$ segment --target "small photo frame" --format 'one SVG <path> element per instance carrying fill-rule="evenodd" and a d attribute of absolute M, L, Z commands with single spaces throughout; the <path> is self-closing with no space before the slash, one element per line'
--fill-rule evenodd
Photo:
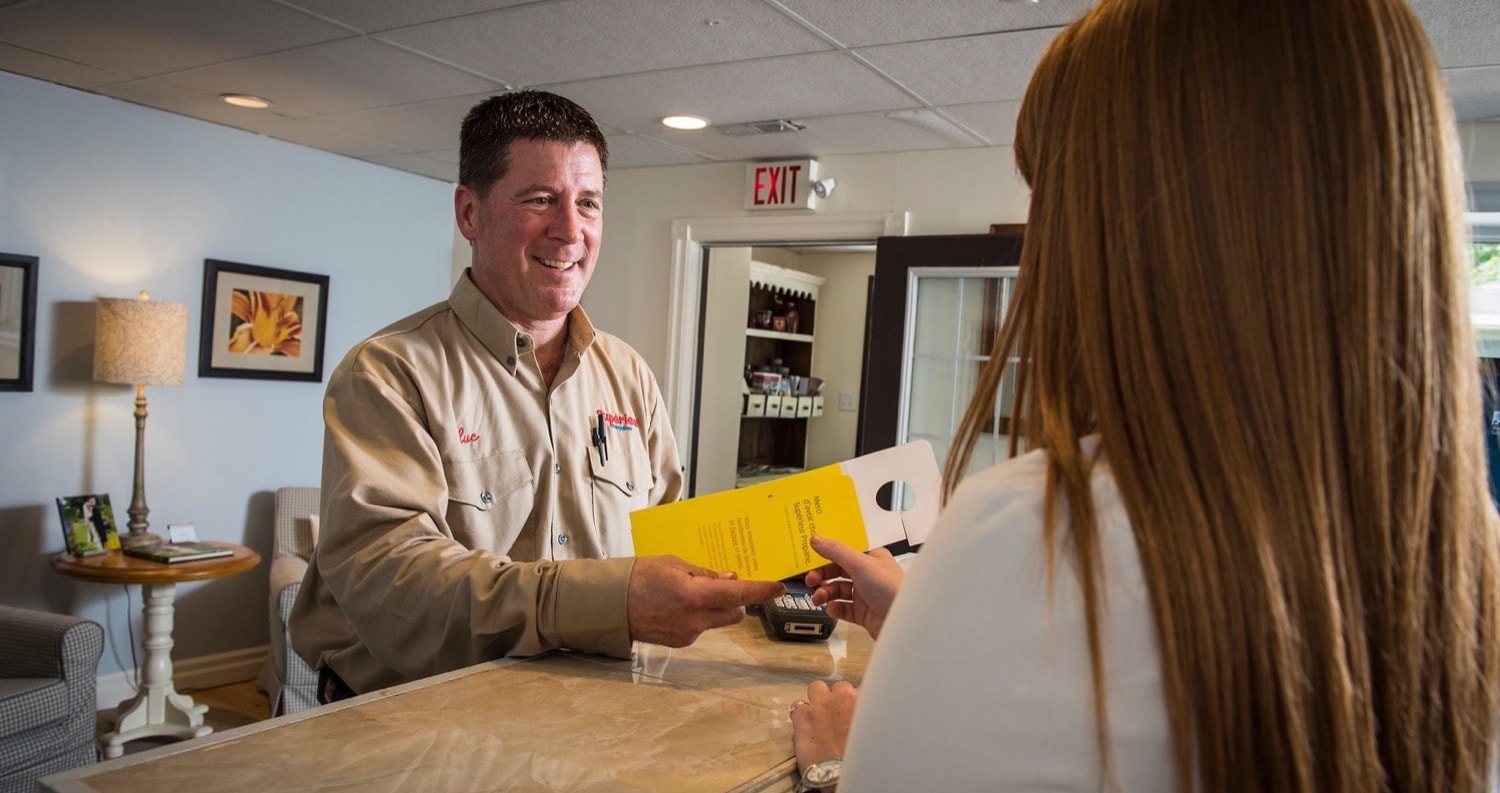
<path fill-rule="evenodd" d="M 89 556 L 117 550 L 121 547 L 113 511 L 108 494 L 87 494 L 56 499 L 67 552 L 74 556 Z"/>
<path fill-rule="evenodd" d="M 329 276 L 209 259 L 205 261 L 198 375 L 204 377 L 308 381 L 322 382 Z"/>
<path fill-rule="evenodd" d="M 33 379 L 37 301 L 37 257 L 5 253 L 0 253 L 0 391 L 33 391 Z"/>

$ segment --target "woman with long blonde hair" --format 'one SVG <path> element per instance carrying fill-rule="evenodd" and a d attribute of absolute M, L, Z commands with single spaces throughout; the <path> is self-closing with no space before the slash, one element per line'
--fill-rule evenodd
<path fill-rule="evenodd" d="M 792 715 L 801 767 L 847 752 L 847 790 L 1121 790 L 1477 793 L 1492 784 L 1500 698 L 1500 524 L 1486 487 L 1478 363 L 1469 320 L 1461 171 L 1451 110 L 1425 34 L 1403 0 L 1105 0 L 1060 34 L 1043 57 L 1023 102 L 1014 151 L 1032 193 L 1016 296 L 947 461 L 951 489 L 992 413 L 1005 360 L 1018 360 L 1014 420 L 1019 457 L 963 480 L 904 584 L 894 562 L 820 540 L 816 547 L 836 564 L 808 575 L 835 613 L 881 634 L 861 692 L 815 682 Z"/>

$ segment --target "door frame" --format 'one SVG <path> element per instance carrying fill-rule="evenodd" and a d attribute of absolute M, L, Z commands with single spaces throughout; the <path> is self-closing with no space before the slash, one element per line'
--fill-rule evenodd
<path fill-rule="evenodd" d="M 903 211 L 887 213 L 847 213 L 820 215 L 788 215 L 675 219 L 672 224 L 672 261 L 669 284 L 668 345 L 663 390 L 679 448 L 690 451 L 696 448 L 693 428 L 694 398 L 699 373 L 697 363 L 699 318 L 705 246 L 743 245 L 748 246 L 788 243 L 869 243 L 881 237 L 907 236 L 910 214 Z"/>
<path fill-rule="evenodd" d="M 872 324 L 866 340 L 866 376 L 862 385 L 856 453 L 861 455 L 896 446 L 903 408 L 900 385 L 903 381 L 911 270 L 948 268 L 956 266 L 977 267 L 1018 266 L 1024 234 L 1019 226 L 1005 226 L 990 234 L 961 234 L 882 239 L 877 244 L 875 271 L 869 316 L 893 317 L 901 320 Z"/>

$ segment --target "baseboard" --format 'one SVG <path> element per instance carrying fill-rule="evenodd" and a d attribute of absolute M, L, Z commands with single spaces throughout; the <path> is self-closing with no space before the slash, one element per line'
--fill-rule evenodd
<path fill-rule="evenodd" d="M 255 647 L 193 658 L 173 661 L 173 687 L 178 692 L 219 686 L 254 679 L 259 676 L 269 652 L 269 645 Z M 98 677 L 96 694 L 97 710 L 114 709 L 121 703 L 135 696 L 138 677 L 135 669 Z"/>

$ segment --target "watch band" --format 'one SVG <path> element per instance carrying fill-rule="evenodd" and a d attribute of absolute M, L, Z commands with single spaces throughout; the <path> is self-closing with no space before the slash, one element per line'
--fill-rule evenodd
<path fill-rule="evenodd" d="M 836 757 L 815 763 L 807 767 L 799 776 L 796 793 L 817 793 L 835 788 L 838 784 L 841 776 L 843 759 Z"/>

